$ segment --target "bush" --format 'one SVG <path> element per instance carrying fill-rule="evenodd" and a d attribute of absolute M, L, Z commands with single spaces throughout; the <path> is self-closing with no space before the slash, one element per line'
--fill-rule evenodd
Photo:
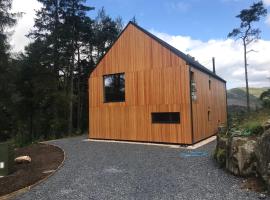
<path fill-rule="evenodd" d="M 226 153 L 225 149 L 217 148 L 216 149 L 214 155 L 214 157 L 220 167 L 225 167 L 226 163 Z"/>
<path fill-rule="evenodd" d="M 266 108 L 270 108 L 270 89 L 268 89 L 268 90 L 262 93 L 260 97 L 261 101 L 262 100 L 264 108 L 265 107 Z"/>
<path fill-rule="evenodd" d="M 264 131 L 264 129 L 262 125 L 260 124 L 262 123 L 256 122 L 251 122 L 247 124 L 244 127 L 244 132 L 243 130 L 242 134 L 247 136 L 252 135 L 261 135 Z"/>

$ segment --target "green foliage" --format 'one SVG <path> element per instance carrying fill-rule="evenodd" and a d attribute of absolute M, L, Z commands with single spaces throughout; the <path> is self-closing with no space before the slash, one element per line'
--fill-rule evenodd
<path fill-rule="evenodd" d="M 217 148 L 216 149 L 214 153 L 214 157 L 220 167 L 225 167 L 226 163 L 226 153 L 225 149 Z"/>
<path fill-rule="evenodd" d="M 242 135 L 246 136 L 255 135 L 261 135 L 264 131 L 263 127 L 262 127 L 261 123 L 254 121 L 255 122 L 251 122 L 244 125 L 244 130 L 242 131 Z"/>
<path fill-rule="evenodd" d="M 240 27 L 238 28 L 233 29 L 228 35 L 228 37 L 238 37 L 244 40 L 247 44 L 253 41 L 254 40 L 259 38 L 260 30 L 256 28 L 252 28 L 252 23 L 259 21 L 261 17 L 263 17 L 267 15 L 267 10 L 268 9 L 264 8 L 264 5 L 262 1 L 258 1 L 260 2 L 255 3 L 248 9 L 244 9 L 240 12 L 241 13 L 235 17 L 239 18 L 241 20 Z"/>
<path fill-rule="evenodd" d="M 270 108 L 270 89 L 268 89 L 268 90 L 263 92 L 260 96 L 261 101 L 262 100 L 264 108 L 265 107 L 266 108 Z"/>
<path fill-rule="evenodd" d="M 250 112 L 249 113 L 245 111 L 246 110 L 241 107 L 235 107 L 228 110 L 228 114 L 229 116 L 228 120 L 229 128 L 229 134 L 233 133 L 238 132 L 237 134 L 245 136 L 259 135 L 263 133 L 263 129 L 262 124 L 263 124 L 270 119 L 270 109 L 266 108 L 263 108 L 259 110 Z"/>
<path fill-rule="evenodd" d="M 113 19 L 107 15 L 104 8 L 100 10 L 96 19 L 92 20 L 87 13 L 95 8 L 86 5 L 84 0 L 37 0 L 43 5 L 41 9 L 36 12 L 35 24 L 29 35 L 33 42 L 28 45 L 25 49 L 25 53 L 19 55 L 13 59 L 9 56 L 7 37 L 3 32 L 2 28 L 14 25 L 15 21 L 15 14 L 8 12 L 11 7 L 12 0 L 0 0 L 0 91 L 1 95 L 0 104 L 0 141 L 4 141 L 8 139 L 12 138 L 18 146 L 22 146 L 30 144 L 36 141 L 55 139 L 69 135 L 80 134 L 88 129 L 88 78 L 101 56 L 103 56 L 110 46 L 115 40 L 122 29 L 122 21 L 120 17 Z"/>
<path fill-rule="evenodd" d="M 13 111 L 15 86 L 13 80 L 15 76 L 16 70 L 11 66 L 9 61 L 10 57 L 8 39 L 8 34 L 4 32 L 6 28 L 11 27 L 16 24 L 16 18 L 17 14 L 11 12 L 12 0 L 1 0 L 0 3 L 0 95 L 0 143 L 9 139 L 13 136 L 13 122 L 14 120 L 12 114 Z"/>

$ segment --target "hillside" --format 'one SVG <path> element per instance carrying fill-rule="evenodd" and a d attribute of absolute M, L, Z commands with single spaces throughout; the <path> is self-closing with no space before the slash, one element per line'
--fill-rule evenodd
<path fill-rule="evenodd" d="M 245 88 L 234 88 L 227 91 L 227 98 L 228 106 L 246 106 L 246 93 Z M 261 101 L 260 103 L 259 97 L 263 91 L 265 91 L 269 88 L 250 88 L 250 103 L 252 108 L 260 107 L 261 105 Z"/>

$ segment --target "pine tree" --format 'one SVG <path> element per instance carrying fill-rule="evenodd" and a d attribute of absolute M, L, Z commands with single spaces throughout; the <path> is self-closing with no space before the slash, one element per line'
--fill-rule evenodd
<path fill-rule="evenodd" d="M 9 51 L 10 47 L 7 41 L 9 35 L 6 33 L 6 29 L 15 25 L 16 19 L 17 14 L 11 12 L 12 0 L 0 0 L 0 95 L 0 141 L 3 141 L 11 137 L 12 127 L 12 112 L 13 102 L 11 97 L 15 92 L 14 84 L 12 79 L 14 75 L 12 66 L 10 64 L 10 55 Z"/>
<path fill-rule="evenodd" d="M 250 44 L 258 39 L 261 31 L 257 28 L 253 28 L 253 23 L 259 21 L 261 17 L 266 16 L 267 12 L 267 10 L 265 9 L 262 1 L 258 1 L 260 2 L 255 3 L 248 9 L 244 9 L 240 12 L 241 13 L 235 17 L 240 18 L 241 21 L 240 26 L 241 27 L 233 29 L 228 35 L 228 37 L 233 37 L 242 40 L 244 49 L 244 60 L 245 76 L 246 86 L 247 110 L 249 113 L 250 109 L 249 91 L 248 78 L 248 74 L 247 65 L 248 67 L 247 58 L 247 54 L 251 51 L 247 51 L 247 48 Z"/>

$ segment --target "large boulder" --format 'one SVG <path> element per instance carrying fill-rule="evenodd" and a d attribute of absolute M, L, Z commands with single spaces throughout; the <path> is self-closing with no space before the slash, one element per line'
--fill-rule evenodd
<path fill-rule="evenodd" d="M 259 138 L 257 143 L 255 152 L 257 159 L 257 170 L 259 174 L 263 179 L 267 185 L 268 187 L 268 191 L 270 191 L 270 129 L 268 129 L 268 130 L 264 132 L 262 136 Z"/>
<path fill-rule="evenodd" d="M 249 176 L 256 173 L 256 154 L 255 156 L 256 139 L 251 137 L 245 137 L 235 136 L 229 138 L 228 143 L 226 166 L 227 170 L 228 170 L 235 175 L 240 176 Z"/>

